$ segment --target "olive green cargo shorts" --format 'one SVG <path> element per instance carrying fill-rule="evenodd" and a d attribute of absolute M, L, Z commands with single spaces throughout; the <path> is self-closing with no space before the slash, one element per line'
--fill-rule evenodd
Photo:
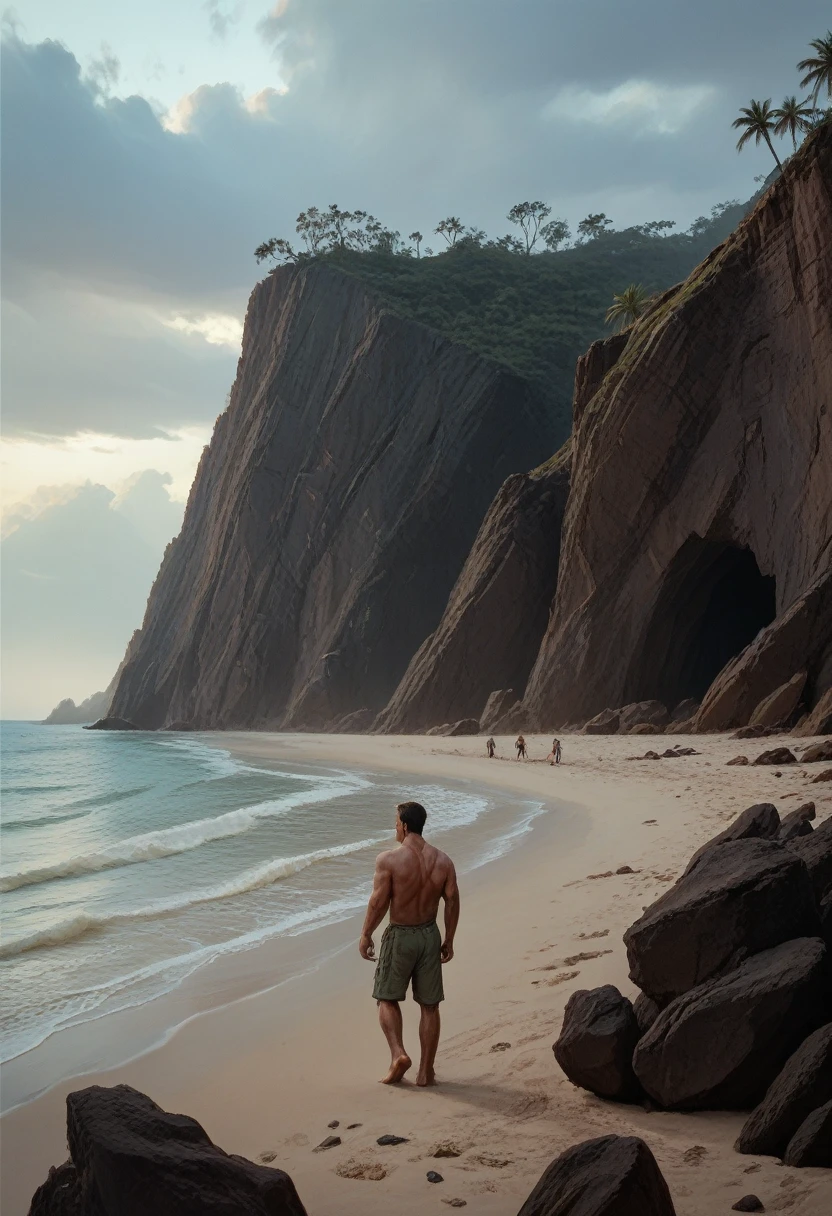
<path fill-rule="evenodd" d="M 408 986 L 412 979 L 413 998 L 421 1005 L 436 1005 L 444 999 L 441 957 L 441 935 L 435 920 L 418 926 L 390 924 L 383 934 L 375 976 L 373 995 L 375 1000 L 400 1001 L 405 1000 Z"/>

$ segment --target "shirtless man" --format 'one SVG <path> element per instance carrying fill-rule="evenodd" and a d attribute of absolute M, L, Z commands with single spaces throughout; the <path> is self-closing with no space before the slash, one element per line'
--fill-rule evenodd
<path fill-rule="evenodd" d="M 377 859 L 373 888 L 359 944 L 361 957 L 376 963 L 373 933 L 389 910 L 391 920 L 383 935 L 375 975 L 373 995 L 378 1004 L 380 1024 L 391 1052 L 391 1066 L 381 1083 L 392 1084 L 400 1082 L 412 1064 L 403 1044 L 402 1015 L 399 1002 L 405 999 L 408 985 L 412 980 L 413 996 L 421 1008 L 420 1031 L 421 1058 L 416 1085 L 427 1086 L 435 1084 L 434 1064 L 440 1033 L 439 1003 L 444 999 L 441 965 L 453 959 L 453 943 L 459 917 L 460 901 L 454 865 L 448 856 L 424 840 L 422 834 L 427 815 L 425 809 L 416 802 L 404 802 L 397 807 L 395 830 L 399 848 L 381 854 Z M 436 923 L 440 900 L 444 900 L 444 942 Z"/>

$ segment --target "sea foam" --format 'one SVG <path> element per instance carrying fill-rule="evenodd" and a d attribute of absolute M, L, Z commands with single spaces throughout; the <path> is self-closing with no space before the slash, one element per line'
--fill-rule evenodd
<path fill-rule="evenodd" d="M 272 884 L 318 863 L 349 855 L 381 844 L 389 840 L 386 835 L 363 840 L 264 863 L 213 887 L 171 898 L 154 901 L 138 908 L 107 914 L 81 912 L 15 939 L 4 941 L 0 949 L 0 959 L 15 957 L 30 950 L 59 945 L 76 939 L 94 930 L 185 910 L 191 907 L 243 894 Z"/>
<path fill-rule="evenodd" d="M 219 815 L 131 837 L 104 848 L 41 865 L 0 874 L 0 893 L 57 879 L 73 877 L 174 855 L 195 849 L 207 843 L 245 833 L 264 819 L 278 817 L 304 806 L 330 801 L 354 792 L 361 786 L 357 783 L 346 779 L 341 782 L 333 781 L 308 791 L 258 803 Z"/>

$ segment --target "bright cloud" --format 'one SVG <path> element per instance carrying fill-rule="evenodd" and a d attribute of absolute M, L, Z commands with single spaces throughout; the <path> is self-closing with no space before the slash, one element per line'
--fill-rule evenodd
<path fill-rule="evenodd" d="M 543 111 L 545 119 L 564 119 L 604 126 L 619 125 L 626 126 L 630 131 L 657 134 L 674 134 L 690 122 L 697 113 L 716 98 L 717 90 L 711 86 L 701 85 L 683 87 L 658 85 L 647 80 L 629 80 L 605 92 L 597 92 L 590 89 L 562 89 Z"/>
<path fill-rule="evenodd" d="M 210 345 L 225 346 L 239 351 L 242 342 L 243 326 L 241 319 L 230 315 L 208 314 L 200 317 L 190 318 L 179 315 L 162 322 L 167 328 L 188 335 L 199 335 Z"/>

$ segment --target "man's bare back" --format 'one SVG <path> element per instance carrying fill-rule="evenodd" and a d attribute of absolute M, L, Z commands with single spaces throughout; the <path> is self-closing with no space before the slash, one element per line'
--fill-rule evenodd
<path fill-rule="evenodd" d="M 391 923 L 403 925 L 419 925 L 436 918 L 440 902 L 452 879 L 455 887 L 455 870 L 450 858 L 443 852 L 419 837 L 411 837 L 409 843 L 410 847 L 400 847 L 380 855 L 376 866 L 389 873 L 391 887 L 389 911 Z"/>
<path fill-rule="evenodd" d="M 399 1002 L 405 998 L 408 985 L 412 983 L 414 999 L 421 1005 L 420 1039 L 423 1047 L 417 1085 L 434 1085 L 433 1065 L 440 1032 L 439 1005 L 444 997 L 440 965 L 453 959 L 453 942 L 459 916 L 459 895 L 454 865 L 447 855 L 423 839 L 421 834 L 427 814 L 419 804 L 405 803 L 397 807 L 396 835 L 401 847 L 381 854 L 377 859 L 373 888 L 358 949 L 364 959 L 377 963 L 374 995 L 378 1003 L 380 1021 L 391 1051 L 391 1068 L 382 1081 L 389 1084 L 399 1082 L 412 1064 L 402 1044 L 402 1018 Z M 391 922 L 383 937 L 378 961 L 372 935 L 389 910 Z M 443 941 L 435 921 L 441 900 L 445 902 Z"/>

